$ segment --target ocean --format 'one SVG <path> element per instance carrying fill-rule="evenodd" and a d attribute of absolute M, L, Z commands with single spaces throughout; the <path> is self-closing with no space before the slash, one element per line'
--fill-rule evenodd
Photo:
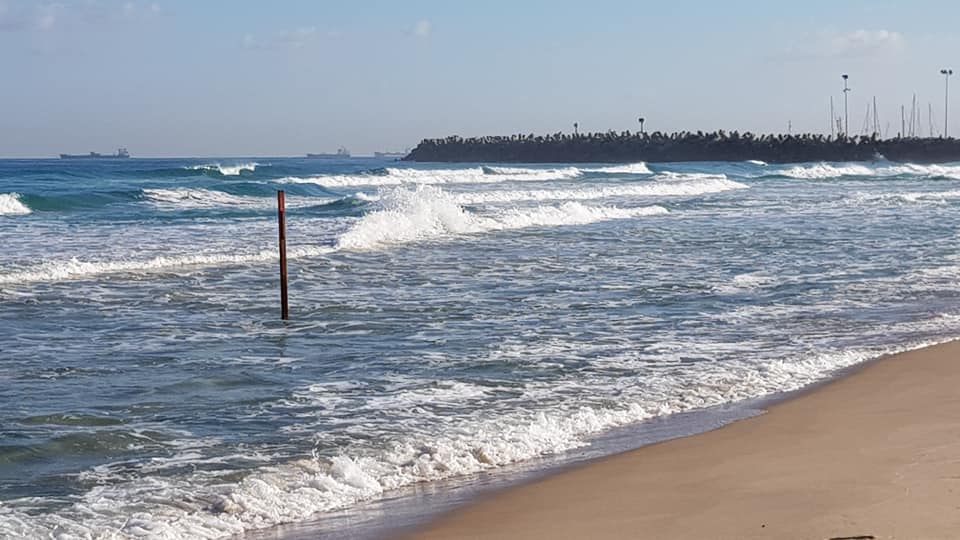
<path fill-rule="evenodd" d="M 476 473 L 511 474 L 512 467 L 598 445 L 610 431 L 698 412 L 708 417 L 728 405 L 797 390 L 874 357 L 960 337 L 960 165 L 919 165 L 884 162 L 769 165 L 760 162 L 585 165 L 408 164 L 372 159 L 232 159 L 0 160 L 0 538 L 212 538 L 308 520 L 402 492 L 402 488 L 476 478 Z M 291 320 L 279 320 L 276 190 L 286 190 Z"/>

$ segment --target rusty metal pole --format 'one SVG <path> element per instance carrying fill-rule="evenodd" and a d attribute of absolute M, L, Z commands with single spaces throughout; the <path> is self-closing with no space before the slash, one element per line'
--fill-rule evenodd
<path fill-rule="evenodd" d="M 278 193 L 278 213 L 279 235 L 280 276 L 281 296 L 281 316 L 283 320 L 288 320 L 289 316 L 288 295 L 288 278 L 286 248 L 285 201 L 285 193 L 281 189 Z"/>

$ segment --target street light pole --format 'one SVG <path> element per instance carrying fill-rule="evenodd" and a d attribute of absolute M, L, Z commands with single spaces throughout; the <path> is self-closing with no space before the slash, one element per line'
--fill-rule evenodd
<path fill-rule="evenodd" d="M 849 135 L 848 112 L 848 102 L 847 95 L 850 90 L 847 84 L 849 78 L 848 74 L 843 74 L 842 78 L 844 82 L 844 86 L 843 90 L 844 96 L 844 137 L 847 137 Z"/>
<path fill-rule="evenodd" d="M 948 134 L 948 106 L 949 78 L 953 73 L 952 69 L 943 69 L 939 72 L 945 76 L 945 100 L 944 123 L 944 138 L 947 138 Z"/>

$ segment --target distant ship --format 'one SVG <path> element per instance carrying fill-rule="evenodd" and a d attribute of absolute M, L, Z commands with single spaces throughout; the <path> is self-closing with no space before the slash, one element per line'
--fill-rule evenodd
<path fill-rule="evenodd" d="M 119 148 L 115 154 L 109 155 L 105 155 L 95 152 L 91 152 L 87 154 L 79 154 L 75 155 L 71 154 L 60 154 L 60 159 L 125 159 L 130 158 L 130 155 L 126 148 Z"/>
<path fill-rule="evenodd" d="M 346 148 L 342 147 L 337 150 L 337 153 L 307 153 L 306 156 L 308 158 L 350 158 L 351 156 L 350 152 Z"/>
<path fill-rule="evenodd" d="M 401 159 L 406 157 L 407 153 L 401 152 L 374 152 L 374 157 L 381 159 Z"/>

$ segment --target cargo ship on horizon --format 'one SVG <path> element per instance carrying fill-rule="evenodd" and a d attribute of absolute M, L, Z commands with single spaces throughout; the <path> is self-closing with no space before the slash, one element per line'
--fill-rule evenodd
<path fill-rule="evenodd" d="M 307 153 L 306 156 L 308 158 L 351 158 L 351 153 L 346 148 L 340 147 L 336 153 Z"/>
<path fill-rule="evenodd" d="M 105 155 L 95 152 L 90 152 L 87 154 L 59 154 L 60 159 L 126 159 L 130 158 L 130 155 L 126 148 L 119 148 L 115 154 Z"/>

